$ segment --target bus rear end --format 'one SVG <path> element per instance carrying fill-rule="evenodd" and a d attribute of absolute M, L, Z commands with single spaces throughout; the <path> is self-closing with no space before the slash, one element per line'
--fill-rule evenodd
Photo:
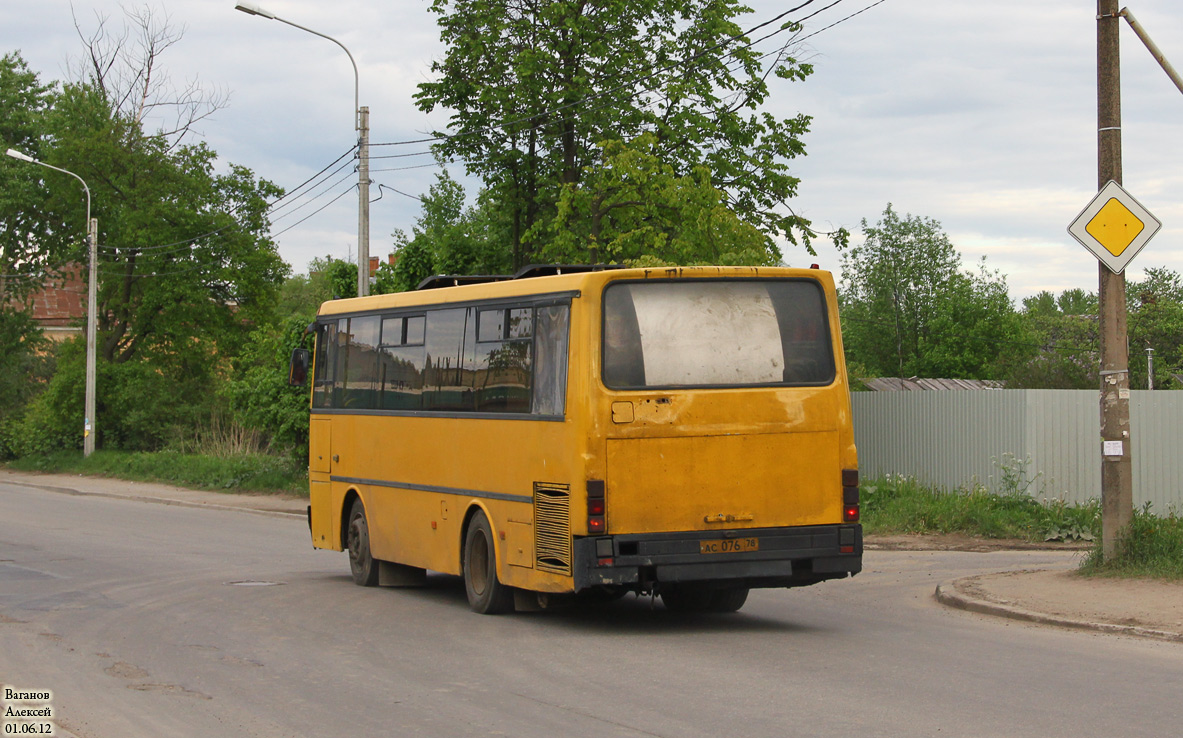
<path fill-rule="evenodd" d="M 832 276 L 818 270 L 689 268 L 606 274 L 599 295 L 599 358 L 591 363 L 589 410 L 596 432 L 589 437 L 586 535 L 575 540 L 575 590 L 657 592 L 671 609 L 728 611 L 740 608 L 750 588 L 803 586 L 860 572 L 863 536 L 859 525 L 857 463 Z"/>

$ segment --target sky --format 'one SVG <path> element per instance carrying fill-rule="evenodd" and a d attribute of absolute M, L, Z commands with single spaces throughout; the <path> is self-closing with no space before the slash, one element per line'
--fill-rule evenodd
<path fill-rule="evenodd" d="M 766 111 L 784 118 L 802 112 L 813 117 L 804 155 L 790 164 L 801 183 L 791 207 L 823 231 L 845 226 L 858 243 L 863 219 L 874 226 L 886 208 L 938 221 L 969 267 L 981 259 L 1004 275 L 1016 302 L 1040 290 L 1097 289 L 1097 259 L 1069 236 L 1066 228 L 1096 194 L 1096 0 L 842 0 L 805 22 L 800 55 L 814 65 L 814 74 L 799 83 L 773 79 Z M 221 165 L 238 164 L 287 189 L 296 188 L 354 145 L 354 69 L 339 45 L 283 23 L 235 11 L 235 0 L 120 0 L 128 8 L 147 6 L 185 34 L 161 56 L 162 67 L 179 87 L 192 80 L 229 97 L 227 106 L 196 125 L 196 132 L 219 154 Z M 412 196 L 425 193 L 438 173 L 426 145 L 384 145 L 421 139 L 447 125 L 447 111 L 420 112 L 412 100 L 418 83 L 431 79 L 431 62 L 444 54 L 430 0 L 362 1 L 259 0 L 269 12 L 339 40 L 357 62 L 360 104 L 371 109 L 371 256 L 390 253 L 395 229 L 410 232 L 421 206 Z M 1123 180 L 1126 189 L 1164 225 L 1126 271 L 1128 279 L 1141 279 L 1147 267 L 1183 269 L 1183 98 L 1125 22 L 1121 23 Z M 125 23 L 119 0 L 9 0 L 0 6 L 0 53 L 18 51 L 43 81 L 72 79 L 83 48 L 74 20 L 88 37 L 104 16 L 115 31 Z M 346 168 L 272 218 L 280 255 L 299 273 L 316 257 L 356 258 L 357 175 L 345 159 Z M 1131 9 L 1172 64 L 1183 70 L 1183 5 L 1177 0 L 1131 0 Z M 841 271 L 841 255 L 826 238 L 819 238 L 816 257 L 789 243 L 783 246 L 786 264 Z M 738 22 L 749 29 L 804 1 L 748 0 L 753 11 Z M 477 185 L 456 162 L 448 170 L 474 194 Z M 818 0 L 787 18 L 800 18 L 835 1 Z"/>

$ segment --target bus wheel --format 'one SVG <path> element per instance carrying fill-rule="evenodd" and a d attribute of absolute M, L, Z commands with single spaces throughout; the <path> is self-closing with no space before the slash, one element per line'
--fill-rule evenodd
<path fill-rule="evenodd" d="M 697 587 L 679 586 L 679 587 L 662 588 L 660 595 L 667 610 L 680 613 L 692 613 L 705 612 L 711 609 L 714 592 L 708 589 Z"/>
<path fill-rule="evenodd" d="M 735 612 L 742 608 L 745 603 L 749 593 L 749 587 L 734 587 L 715 591 L 712 595 L 709 611 L 720 613 L 730 613 Z"/>
<path fill-rule="evenodd" d="M 379 569 L 378 562 L 374 560 L 371 554 L 367 520 L 363 503 L 359 499 L 354 501 L 348 520 L 347 537 L 347 546 L 351 571 L 354 582 L 359 585 L 370 587 L 376 586 L 378 582 Z"/>
<path fill-rule="evenodd" d="M 463 573 L 468 601 L 472 610 L 482 614 L 498 614 L 512 611 L 514 606 L 513 589 L 499 582 L 497 576 L 495 546 L 490 524 L 482 511 L 476 511 L 465 535 Z"/>

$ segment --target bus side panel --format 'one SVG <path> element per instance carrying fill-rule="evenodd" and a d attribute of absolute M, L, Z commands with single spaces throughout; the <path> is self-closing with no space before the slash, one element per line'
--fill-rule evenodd
<path fill-rule="evenodd" d="M 572 423 L 517 419 L 461 418 L 383 415 L 334 416 L 332 472 L 337 503 L 350 485 L 361 489 L 369 520 L 371 549 L 375 558 L 444 573 L 460 574 L 463 527 L 467 512 L 475 505 L 486 510 L 497 538 L 499 570 L 503 581 L 513 580 L 521 586 L 534 579 L 535 530 L 533 518 L 533 490 L 536 482 L 568 488 L 573 496 L 582 492 L 582 473 L 576 469 Z M 553 583 L 547 583 L 539 590 L 556 591 Z"/>
<path fill-rule="evenodd" d="M 436 493 L 385 487 L 370 487 L 368 491 L 372 508 L 371 545 L 373 555 L 379 559 L 451 574 L 459 574 L 459 561 L 453 545 L 459 535 L 462 512 L 454 512 L 455 497 Z"/>
<path fill-rule="evenodd" d="M 312 417 L 310 424 L 309 449 L 310 514 L 311 535 L 314 547 L 342 551 L 340 536 L 341 497 L 334 494 L 330 483 L 331 459 L 332 419 L 328 417 Z"/>
<path fill-rule="evenodd" d="M 339 518 L 333 513 L 331 484 L 323 481 L 310 481 L 311 532 L 314 547 L 336 550 L 341 550 L 339 530 Z"/>

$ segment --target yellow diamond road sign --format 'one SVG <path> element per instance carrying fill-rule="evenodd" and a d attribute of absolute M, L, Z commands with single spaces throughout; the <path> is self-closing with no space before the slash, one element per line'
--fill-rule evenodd
<path fill-rule="evenodd" d="M 1069 233 L 1090 251 L 1114 273 L 1121 273 L 1134 257 L 1157 232 L 1162 224 L 1117 183 L 1110 180 L 1068 228 Z"/>

